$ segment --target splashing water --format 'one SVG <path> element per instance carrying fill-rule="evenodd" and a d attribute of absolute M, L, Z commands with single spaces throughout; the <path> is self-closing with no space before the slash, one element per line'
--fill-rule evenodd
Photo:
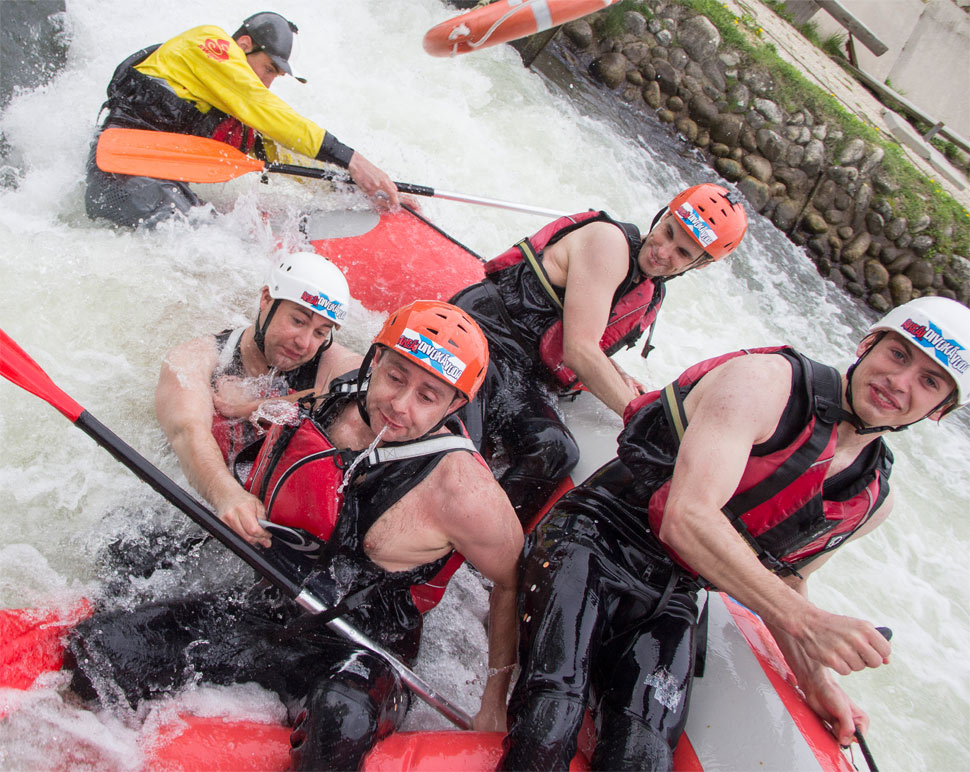
<path fill-rule="evenodd" d="M 356 468 L 366 457 L 372 453 L 382 438 L 388 428 L 385 424 L 380 430 L 370 445 L 357 456 L 355 458 L 345 472 L 341 483 L 336 492 L 336 496 L 340 496 L 351 479 Z"/>

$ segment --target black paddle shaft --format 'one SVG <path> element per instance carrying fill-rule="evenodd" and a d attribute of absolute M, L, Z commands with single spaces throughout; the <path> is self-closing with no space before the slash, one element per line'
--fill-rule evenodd
<path fill-rule="evenodd" d="M 289 597 L 296 599 L 304 589 L 263 556 L 209 510 L 92 415 L 85 409 L 74 423 L 138 477 L 216 538 L 224 545 Z"/>

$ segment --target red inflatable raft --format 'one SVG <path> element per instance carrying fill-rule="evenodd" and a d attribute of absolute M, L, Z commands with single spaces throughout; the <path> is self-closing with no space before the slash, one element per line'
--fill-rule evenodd
<path fill-rule="evenodd" d="M 852 767 L 825 726 L 804 701 L 772 637 L 758 618 L 722 594 L 712 594 L 709 600 L 708 646 L 704 677 L 696 679 L 686 729 L 675 755 L 675 768 L 680 771 L 777 769 L 851 772 Z M 483 278 L 481 259 L 417 214 L 404 210 L 379 216 L 372 212 L 322 213 L 307 217 L 304 228 L 315 250 L 334 260 L 347 274 L 354 295 L 368 308 L 386 312 L 418 297 L 448 298 L 458 289 Z M 144 741 L 145 767 L 150 770 L 285 770 L 288 764 L 288 729 L 280 725 L 182 714 Z M 0 717 L 19 701 L 3 698 L 3 690 L 29 690 L 39 675 L 61 668 L 65 632 L 92 611 L 84 601 L 71 610 L 0 609 Z M 378 744 L 365 760 L 365 770 L 483 771 L 493 769 L 501 751 L 501 734 L 452 731 L 398 732 Z M 587 393 L 564 406 L 566 420 L 581 446 L 581 461 L 572 478 L 580 481 L 615 453 L 617 427 L 598 418 Z M 588 718 L 571 769 L 584 770 L 596 739 Z"/>

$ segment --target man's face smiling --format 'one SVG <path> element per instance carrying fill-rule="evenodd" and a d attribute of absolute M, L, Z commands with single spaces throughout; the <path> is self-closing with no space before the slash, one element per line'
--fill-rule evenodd
<path fill-rule="evenodd" d="M 383 440 L 397 442 L 415 439 L 424 435 L 440 422 L 446 415 L 464 405 L 464 399 L 456 399 L 458 392 L 454 387 L 396 352 L 380 347 L 376 353 L 367 392 L 366 405 L 372 431 L 377 433 L 384 429 Z"/>
<path fill-rule="evenodd" d="M 677 221 L 672 213 L 668 211 L 646 237 L 638 256 L 638 264 L 643 274 L 650 278 L 670 277 L 680 274 L 692 267 L 701 267 L 708 263 L 694 264 L 704 254 L 704 250 L 694 241 Z"/>
<path fill-rule="evenodd" d="M 939 411 L 934 410 L 954 389 L 954 382 L 945 369 L 919 347 L 894 332 L 887 332 L 874 345 L 867 339 L 860 344 L 857 355 L 871 348 L 852 375 L 853 410 L 869 426 L 902 426 L 924 418 L 933 411 L 933 418 L 939 418 Z"/>

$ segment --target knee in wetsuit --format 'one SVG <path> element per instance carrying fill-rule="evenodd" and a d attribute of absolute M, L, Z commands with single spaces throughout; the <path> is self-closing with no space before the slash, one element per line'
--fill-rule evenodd
<path fill-rule="evenodd" d="M 590 768 L 596 770 L 648 770 L 652 772 L 668 772 L 673 769 L 673 751 L 664 735 L 656 731 L 638 717 L 626 711 L 606 711 L 601 714 L 598 723 L 598 737 Z"/>
<path fill-rule="evenodd" d="M 384 699 L 376 700 L 372 691 L 364 682 L 339 677 L 323 680 L 307 698 L 306 708 L 298 715 L 290 737 L 292 770 L 359 770 L 366 754 L 378 740 L 388 735 L 399 724 L 407 710 L 407 700 L 399 685 L 383 695 Z"/>
<path fill-rule="evenodd" d="M 515 700 L 515 694 L 509 708 L 510 724 L 509 733 L 503 741 L 504 752 L 498 766 L 498 770 L 567 770 L 576 752 L 578 734 L 586 711 L 583 701 L 544 694 L 533 694 L 522 700 Z"/>
<path fill-rule="evenodd" d="M 499 483 L 508 496 L 520 520 L 526 524 L 530 522 L 562 481 L 568 476 L 579 460 L 579 450 L 576 442 L 567 428 L 560 421 L 542 417 L 527 419 L 517 424 L 514 438 L 507 440 L 507 451 L 512 463 L 499 479 Z"/>

